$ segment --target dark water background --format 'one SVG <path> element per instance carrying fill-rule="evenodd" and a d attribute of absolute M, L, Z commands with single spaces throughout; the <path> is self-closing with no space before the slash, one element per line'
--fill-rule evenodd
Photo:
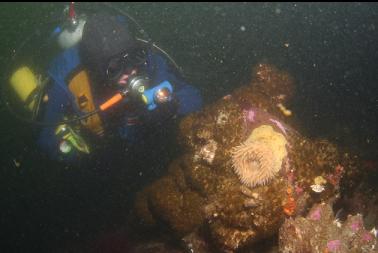
<path fill-rule="evenodd" d="M 188 75 L 188 80 L 200 89 L 209 103 L 227 94 L 249 80 L 252 65 L 263 61 L 268 62 L 288 71 L 295 78 L 297 85 L 297 95 L 289 107 L 302 123 L 305 135 L 321 138 L 327 138 L 360 154 L 367 160 L 377 160 L 378 104 L 378 5 L 373 3 L 177 3 L 114 3 L 115 7 L 124 9 L 138 21 L 156 42 L 171 54 Z M 176 153 L 174 144 L 163 146 L 166 157 L 154 157 L 149 164 L 138 163 L 137 158 L 126 164 L 112 163 L 91 168 L 72 168 L 46 160 L 36 149 L 31 132 L 33 128 L 12 118 L 0 103 L 0 252 L 56 252 L 71 245 L 95 241 L 99 234 L 124 229 L 129 208 L 136 190 L 164 171 L 165 166 Z M 10 62 L 9 55 L 34 29 L 47 21 L 52 21 L 63 9 L 64 3 L 0 3 L 0 63 L 2 80 L 7 78 L 6 68 Z M 165 144 L 175 143 L 170 140 L 164 140 Z"/>

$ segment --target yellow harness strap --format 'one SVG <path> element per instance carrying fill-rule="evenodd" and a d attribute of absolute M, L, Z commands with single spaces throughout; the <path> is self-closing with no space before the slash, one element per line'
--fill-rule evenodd
<path fill-rule="evenodd" d="M 75 97 L 76 104 L 80 110 L 86 113 L 91 112 L 95 110 L 90 84 L 87 72 L 84 69 L 74 76 L 71 80 L 68 85 L 69 89 Z M 95 114 L 81 121 L 84 127 L 88 129 L 92 132 L 98 135 L 103 135 L 103 127 L 102 122 L 98 114 Z"/>

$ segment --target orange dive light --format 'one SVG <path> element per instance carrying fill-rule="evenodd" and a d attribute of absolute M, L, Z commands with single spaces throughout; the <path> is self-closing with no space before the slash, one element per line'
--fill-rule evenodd
<path fill-rule="evenodd" d="M 111 107 L 122 100 L 127 96 L 130 94 L 130 95 L 135 96 L 142 96 L 145 90 L 148 85 L 149 79 L 146 77 L 137 76 L 128 81 L 130 82 L 129 83 L 126 88 L 115 95 L 109 99 L 99 106 L 99 110 L 104 111 Z M 165 94 L 162 90 L 162 94 Z"/>
<path fill-rule="evenodd" d="M 115 104 L 122 100 L 123 99 L 125 95 L 122 93 L 118 93 L 112 97 L 108 100 L 102 104 L 101 104 L 99 108 L 100 108 L 101 111 L 104 111 L 111 107 Z"/>

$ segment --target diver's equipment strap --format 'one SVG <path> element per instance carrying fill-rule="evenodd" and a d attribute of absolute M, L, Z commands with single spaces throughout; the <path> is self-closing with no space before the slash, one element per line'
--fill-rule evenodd
<path fill-rule="evenodd" d="M 75 75 L 70 81 L 68 85 L 69 89 L 74 96 L 77 106 L 81 111 L 86 113 L 91 112 L 96 110 L 93 99 L 91 88 L 87 71 L 83 70 Z M 95 114 L 81 121 L 84 127 L 88 129 L 94 133 L 98 135 L 102 135 L 104 131 L 101 119 L 98 114 Z"/>
<path fill-rule="evenodd" d="M 30 104 L 34 102 L 35 104 L 37 96 L 39 95 L 39 90 L 40 92 L 39 88 L 35 88 L 35 89 L 31 91 L 31 92 L 26 98 L 24 102 L 24 105 L 27 107 L 29 107 Z M 33 105 L 33 109 L 35 106 L 36 105 Z"/>

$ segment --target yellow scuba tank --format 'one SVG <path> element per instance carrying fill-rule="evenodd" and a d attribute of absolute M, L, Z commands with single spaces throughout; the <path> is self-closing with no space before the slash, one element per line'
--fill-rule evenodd
<path fill-rule="evenodd" d="M 17 69 L 12 75 L 10 79 L 10 87 L 22 103 L 22 107 L 30 112 L 31 112 L 31 119 L 35 119 L 38 115 L 41 103 L 46 97 L 43 97 L 46 85 L 50 81 L 49 77 L 44 78 L 40 75 L 37 77 L 28 66 L 24 66 Z"/>
<path fill-rule="evenodd" d="M 16 70 L 12 75 L 10 79 L 10 83 L 11 87 L 19 98 L 24 104 L 28 110 L 33 111 L 35 107 L 36 103 L 37 94 L 39 89 L 38 80 L 36 76 L 28 67 L 24 66 Z"/>

